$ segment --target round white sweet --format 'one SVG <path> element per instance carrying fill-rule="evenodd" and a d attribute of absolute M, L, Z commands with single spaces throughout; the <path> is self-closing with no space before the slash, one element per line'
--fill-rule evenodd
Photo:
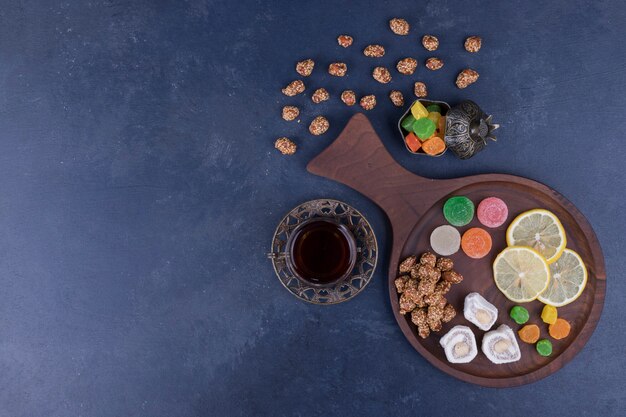
<path fill-rule="evenodd" d="M 459 248 L 460 248 L 461 238 L 459 231 L 455 228 L 449 225 L 443 225 L 434 229 L 430 237 L 430 244 L 433 250 L 438 254 L 442 256 L 448 256 L 458 252 Z"/>

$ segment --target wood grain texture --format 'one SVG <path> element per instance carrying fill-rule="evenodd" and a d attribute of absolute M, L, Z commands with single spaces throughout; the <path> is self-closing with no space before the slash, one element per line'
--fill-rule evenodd
<path fill-rule="evenodd" d="M 599 243 L 589 223 L 574 205 L 554 190 L 542 184 L 522 177 L 500 174 L 486 174 L 446 180 L 431 180 L 413 174 L 396 163 L 387 151 L 364 114 L 355 114 L 337 139 L 306 166 L 309 172 L 344 183 L 372 199 L 389 217 L 393 235 L 388 281 L 391 304 L 398 324 L 410 343 L 435 367 L 463 381 L 490 387 L 510 387 L 534 382 L 559 370 L 581 350 L 592 334 L 600 317 L 604 302 L 606 279 L 604 260 Z M 572 323 L 570 337 L 560 341 L 553 341 L 554 349 L 553 355 L 547 358 L 539 356 L 532 345 L 521 343 L 522 359 L 513 364 L 495 365 L 488 361 L 482 353 L 470 364 L 449 364 L 438 342 L 442 334 L 457 324 L 468 324 L 462 316 L 463 298 L 470 292 L 479 292 L 499 308 L 499 316 L 495 326 L 504 323 L 516 330 L 520 327 L 508 318 L 508 311 L 514 305 L 499 292 L 493 282 L 492 263 L 496 255 L 506 246 L 505 231 L 510 220 L 522 212 L 534 208 L 545 208 L 554 212 L 562 220 L 568 239 L 568 246 L 580 254 L 588 268 L 589 281 L 581 297 L 573 303 L 559 309 L 559 315 Z M 451 195 L 466 195 L 477 205 L 484 197 L 495 196 L 502 198 L 509 206 L 509 219 L 502 227 L 489 230 L 493 240 L 493 249 L 485 258 L 478 260 L 471 259 L 460 252 L 451 257 L 455 263 L 455 269 L 465 276 L 465 280 L 451 290 L 447 298 L 460 313 L 438 333 L 424 340 L 418 337 L 416 329 L 409 318 L 398 314 L 398 298 L 394 284 L 399 261 L 407 256 L 430 250 L 429 235 L 435 227 L 446 223 L 442 213 L 443 202 Z M 541 329 L 541 337 L 547 337 L 547 325 L 541 322 L 540 314 L 543 304 L 535 301 L 524 305 L 531 314 L 530 322 L 538 324 Z M 458 229 L 461 233 L 480 224 L 475 218 L 470 224 Z M 470 324 L 480 345 L 483 332 Z"/>

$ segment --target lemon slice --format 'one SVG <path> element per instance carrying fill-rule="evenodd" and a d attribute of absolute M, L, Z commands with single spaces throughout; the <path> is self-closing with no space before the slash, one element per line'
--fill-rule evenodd
<path fill-rule="evenodd" d="M 494 281 L 499 290 L 510 300 L 519 303 L 528 302 L 536 299 L 547 287 L 550 280 L 550 269 L 544 257 L 536 251 L 528 247 L 512 246 L 504 249 L 496 258 L 493 264 Z"/>
<path fill-rule="evenodd" d="M 516 217 L 508 227 L 506 235 L 506 241 L 509 246 L 526 246 L 534 249 L 542 255 L 549 264 L 555 261 L 559 258 L 566 246 L 566 237 L 564 229 L 560 221 L 552 212 L 542 209 L 535 209 L 523 213 Z"/>
<path fill-rule="evenodd" d="M 556 262 L 550 264 L 551 279 L 546 290 L 537 297 L 543 303 L 556 307 L 560 307 L 568 304 L 574 301 L 580 296 L 586 285 L 588 276 L 586 268 L 580 256 L 574 251 L 566 248 Z"/>

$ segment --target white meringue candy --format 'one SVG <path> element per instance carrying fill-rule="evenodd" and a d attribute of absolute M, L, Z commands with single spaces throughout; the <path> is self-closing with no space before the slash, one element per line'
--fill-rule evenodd
<path fill-rule="evenodd" d="M 498 309 L 478 293 L 474 292 L 467 295 L 464 302 L 464 317 L 483 331 L 488 331 L 496 321 L 498 316 Z"/>
<path fill-rule="evenodd" d="M 467 363 L 472 361 L 477 355 L 477 346 L 475 336 L 469 327 L 462 325 L 457 325 L 448 331 L 440 340 L 440 344 L 444 349 L 448 361 L 452 363 Z"/>
<path fill-rule="evenodd" d="M 502 324 L 495 330 L 490 331 L 484 334 L 482 342 L 482 350 L 489 360 L 496 364 L 500 364 L 514 362 L 518 361 L 521 357 L 521 353 L 514 332 L 509 326 Z"/>

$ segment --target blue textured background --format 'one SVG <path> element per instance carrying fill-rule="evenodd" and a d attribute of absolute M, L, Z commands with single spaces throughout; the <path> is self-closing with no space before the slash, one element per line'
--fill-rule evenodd
<path fill-rule="evenodd" d="M 626 408 L 624 210 L 626 11 L 623 1 L 430 1 L 324 2 L 262 1 L 3 1 L 0 10 L 0 416 L 300 416 L 531 415 L 623 415 Z M 379 94 L 379 106 L 368 114 L 394 158 L 419 175 L 441 178 L 498 171 L 525 176 L 551 185 L 576 204 L 594 226 L 606 256 L 608 288 L 603 318 L 589 343 L 572 362 L 555 375 L 529 386 L 504 390 L 481 388 L 457 381 L 432 367 L 404 339 L 389 308 L 385 274 L 390 240 L 388 223 L 378 208 L 356 192 L 305 172 L 306 163 L 332 141 L 353 111 L 337 101 L 337 92 L 346 87 Z M 372 221 L 384 254 L 370 287 L 351 302 L 331 307 L 317 307 L 300 302 L 282 288 L 265 256 L 276 224 L 285 213 L 300 202 L 319 197 L 339 198 L 359 208 Z M 409 98 L 413 80 L 426 80 L 432 97 L 455 103 L 462 98 L 474 99 L 502 125 L 498 141 L 472 160 L 413 158 L 404 151 L 393 126 L 400 113 L 385 97 L 390 87 L 402 89 Z M 381 61 L 390 66 L 400 56 L 428 57 L 417 41 L 425 32 L 439 35 L 445 67 L 434 74 L 420 67 L 414 77 L 395 77 L 390 86 L 377 85 L 368 75 L 374 62 L 359 53 L 366 43 L 381 42 L 389 51 Z M 308 56 L 319 62 L 306 95 L 288 100 L 279 89 L 295 77 L 294 62 Z M 478 83 L 461 92 L 452 83 L 458 71 L 470 65 L 482 75 Z M 272 147 L 275 137 L 290 135 L 301 147 L 295 157 L 282 157 Z M 311 137 L 305 128 L 316 113 L 327 114 L 332 126 L 323 137 Z M 413 26 L 412 36 L 401 38 L 389 33 L 387 19 L 405 16 Z M 281 121 L 280 107 L 293 102 L 304 108 L 300 124 Z M 330 80 L 323 69 L 334 59 L 348 62 L 349 76 Z M 483 50 L 472 56 L 462 49 L 463 38 L 472 33 L 484 37 Z M 333 99 L 315 107 L 308 98 L 312 87 L 327 86 Z M 355 45 L 346 51 L 336 45 L 335 36 L 345 32 L 355 36 Z"/>

